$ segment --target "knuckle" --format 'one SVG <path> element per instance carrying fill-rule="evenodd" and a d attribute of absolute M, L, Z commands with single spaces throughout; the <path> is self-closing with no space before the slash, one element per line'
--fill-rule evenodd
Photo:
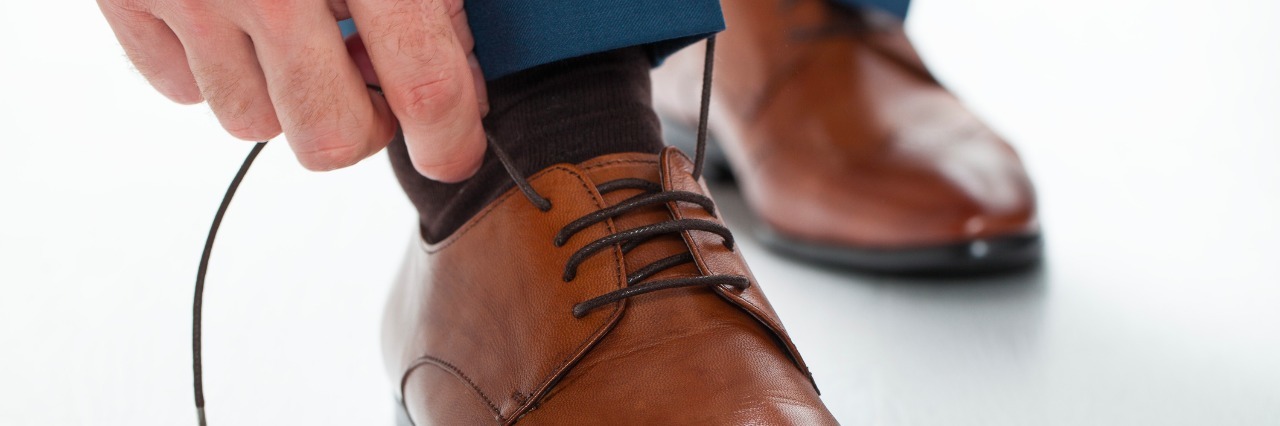
<path fill-rule="evenodd" d="M 281 133 L 280 127 L 277 122 L 266 117 L 256 117 L 245 114 L 228 121 L 224 123 L 224 129 L 228 131 L 232 136 L 242 140 L 259 142 L 269 140 L 277 136 Z"/>
<path fill-rule="evenodd" d="M 112 1 L 100 1 L 101 8 L 106 18 L 127 28 L 137 27 L 148 24 L 155 19 L 147 5 L 138 0 L 116 0 Z"/>
<path fill-rule="evenodd" d="M 203 28 L 210 28 L 215 19 L 208 3 L 200 0 L 173 0 L 165 2 L 153 2 L 158 3 L 155 7 L 158 16 L 171 23 L 182 27 L 186 27 L 190 30 L 197 30 Z M 200 31 L 193 31 L 193 35 L 200 36 Z"/>
<path fill-rule="evenodd" d="M 228 31 L 226 26 L 212 20 L 208 20 L 200 18 L 192 18 L 182 25 L 178 31 L 187 35 L 187 40 L 217 40 L 224 39 L 227 35 Z"/>
<path fill-rule="evenodd" d="M 298 67 L 287 80 L 276 81 L 282 88 L 276 91 L 276 103 L 281 106 L 282 119 L 290 123 L 290 128 L 325 129 L 339 122 L 347 122 L 350 109 L 345 106 L 341 89 L 337 84 L 341 79 L 337 72 L 322 65 Z M 297 54 L 305 59 L 299 59 L 301 64 L 316 64 L 321 62 L 313 59 L 314 53 L 309 49 L 303 49 Z M 332 132 L 321 130 L 313 133 L 327 134 Z"/>
<path fill-rule="evenodd" d="M 409 119 L 431 123 L 440 121 L 449 116 L 451 112 L 459 108 L 464 97 L 464 88 L 459 79 L 448 73 L 442 73 L 436 78 L 412 85 L 406 92 L 402 103 L 401 114 Z"/>
<path fill-rule="evenodd" d="M 366 40 L 375 44 L 378 50 L 396 54 L 405 61 L 421 64 L 430 64 L 438 58 L 448 44 L 454 42 L 454 31 L 450 25 L 441 25 L 437 22 L 429 22 L 424 25 L 424 16 L 447 16 L 448 11 L 442 9 L 440 3 L 428 2 L 396 1 L 385 13 L 369 18 L 369 24 L 361 27 Z"/>
<path fill-rule="evenodd" d="M 359 140 L 332 133 L 330 134 L 319 134 L 299 135 L 294 141 L 295 153 L 300 163 L 310 171 L 326 171 L 338 169 L 352 165 L 364 158 L 365 149 L 363 144 Z"/>
<path fill-rule="evenodd" d="M 215 114 L 225 121 L 235 121 L 248 112 L 252 104 L 250 96 L 242 90 L 235 77 L 227 68 L 216 66 L 203 67 L 195 73 L 200 91 L 204 98 L 208 101 L 210 108 L 214 110 Z"/>
<path fill-rule="evenodd" d="M 290 0 L 284 1 L 276 1 L 254 2 L 252 8 L 247 12 L 253 22 L 262 29 L 268 37 L 281 37 L 292 34 L 296 34 L 301 30 L 299 26 L 302 21 L 297 18 L 306 15 L 299 2 Z"/>

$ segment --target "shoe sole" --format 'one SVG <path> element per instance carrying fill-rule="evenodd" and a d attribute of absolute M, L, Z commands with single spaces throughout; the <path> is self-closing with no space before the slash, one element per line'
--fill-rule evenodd
<path fill-rule="evenodd" d="M 1040 232 L 994 237 L 939 245 L 894 249 L 873 248 L 814 242 L 792 238 L 774 230 L 754 215 L 753 234 L 766 248 L 790 257 L 822 264 L 870 272 L 900 275 L 963 275 L 996 273 L 1026 268 L 1039 263 L 1043 256 L 1043 240 Z M 704 177 L 709 181 L 734 181 L 733 172 L 722 150 L 714 138 L 708 138 Z M 696 148 L 696 133 L 693 129 L 674 120 L 660 116 L 663 135 L 667 143 L 691 154 Z"/>

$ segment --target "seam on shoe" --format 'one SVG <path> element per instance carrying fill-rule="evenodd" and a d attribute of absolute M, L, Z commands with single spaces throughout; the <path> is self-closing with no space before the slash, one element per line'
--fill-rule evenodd
<path fill-rule="evenodd" d="M 703 253 L 691 231 L 682 231 L 687 246 L 693 253 L 695 262 L 699 267 L 701 274 L 711 274 L 710 268 L 705 263 Z M 682 209 L 674 202 L 668 202 L 668 208 L 677 220 L 686 219 Z M 670 174 L 664 174 L 663 179 L 664 186 L 674 188 L 674 184 Z M 682 172 L 684 167 L 680 167 Z M 713 219 L 719 220 L 713 217 Z"/>
<path fill-rule="evenodd" d="M 401 387 L 401 396 L 410 373 L 419 365 L 427 363 L 444 367 L 466 381 L 482 398 L 490 409 L 494 411 L 498 421 L 504 423 L 519 419 L 533 408 L 559 380 L 551 380 L 568 372 L 574 358 L 581 358 L 613 328 L 619 320 L 625 301 L 618 301 L 610 313 L 610 317 L 599 327 L 594 330 L 584 342 L 572 350 L 555 365 L 552 372 L 538 381 L 543 386 L 530 392 L 526 401 L 520 404 L 514 409 L 510 418 L 504 417 L 501 411 L 483 391 L 463 373 L 461 369 L 437 357 L 429 355 L 422 355 L 409 366 L 402 378 Z M 419 236 L 419 247 L 429 254 L 437 253 L 451 245 L 480 223 L 501 204 L 519 192 L 515 187 L 493 202 L 474 218 L 452 235 L 441 242 L 431 245 Z M 557 165 L 542 171 L 530 177 L 531 182 L 557 170 L 562 171 L 577 179 L 582 188 L 586 191 L 598 208 L 605 208 L 601 201 L 596 198 L 601 196 L 587 184 L 587 179 L 577 171 L 562 165 Z M 620 249 L 615 245 L 614 250 L 616 288 L 622 288 L 625 284 L 624 259 Z M 604 222 L 610 233 L 617 232 L 611 218 Z M 653 162 L 652 160 L 614 160 L 618 162 L 643 161 Z"/>
<path fill-rule="evenodd" d="M 688 247 L 694 256 L 695 264 L 699 267 L 701 274 L 712 274 L 711 268 L 706 263 L 700 245 L 695 242 L 699 241 L 693 236 L 691 231 L 683 231 L 682 233 Z M 681 208 L 674 202 L 669 202 L 668 208 L 677 220 L 684 219 L 686 216 Z M 674 188 L 673 178 L 670 173 L 663 173 L 662 178 L 664 186 Z M 667 163 L 684 172 L 684 164 L 679 165 L 672 164 L 674 160 L 670 157 L 674 154 L 669 154 Z M 759 310 L 760 308 L 743 298 L 739 297 L 737 298 Z M 718 222 L 723 223 L 718 217 L 711 217 Z M 751 280 L 753 285 L 758 285 L 753 278 Z M 684 161 L 688 161 L 688 157 L 684 157 Z M 772 324 L 766 327 L 772 329 Z M 769 331 L 776 333 L 772 330 Z"/>
<path fill-rule="evenodd" d="M 624 163 L 634 163 L 657 164 L 659 161 L 648 159 L 628 159 L 626 160 L 611 160 L 606 162 L 594 164 L 583 168 L 583 170 L 592 170 L 598 168 L 607 166 L 612 165 Z"/>
<path fill-rule="evenodd" d="M 808 378 L 817 392 L 817 385 L 807 364 L 800 355 L 798 349 L 780 322 L 761 314 L 768 312 L 741 295 L 729 293 L 722 285 L 713 290 L 723 298 L 730 299 L 726 301 L 736 305 L 735 301 L 744 303 L 755 310 L 739 306 L 735 306 L 754 319 L 767 330 L 782 347 L 782 352 L 792 360 L 792 364 L 803 374 Z M 682 232 L 686 245 L 694 255 L 694 261 L 702 273 L 707 274 L 712 273 L 704 258 L 701 248 L 691 231 Z M 668 203 L 668 208 L 676 219 L 681 219 L 685 217 L 683 210 L 675 202 Z M 672 174 L 667 172 L 667 168 L 663 168 L 661 178 L 665 187 L 674 187 Z M 673 153 L 667 156 L 667 164 L 683 172 L 684 164 L 674 164 Z M 751 282 L 759 291 L 759 283 L 751 276 Z M 691 160 L 681 152 L 677 151 L 686 163 Z M 712 219 L 724 224 L 720 218 L 713 215 Z M 695 185 L 701 186 L 696 180 Z"/>
<path fill-rule="evenodd" d="M 562 358 L 552 372 L 539 380 L 540 387 L 529 392 L 529 396 L 525 402 L 519 404 L 512 412 L 512 416 L 507 422 L 513 423 L 529 413 L 538 403 L 542 402 L 547 395 L 572 367 L 609 333 L 619 320 L 626 301 L 620 301 L 615 303 L 608 319 L 591 333 L 589 337 Z M 591 197 L 592 202 L 596 204 L 597 208 L 604 208 L 603 197 L 589 186 L 585 177 L 576 171 L 568 168 L 558 167 L 577 179 L 582 187 Z M 615 264 L 615 273 L 616 287 L 621 288 L 626 285 L 624 256 L 619 246 L 615 245 L 613 249 Z M 603 222 L 609 233 L 617 232 L 612 218 Z"/>
<path fill-rule="evenodd" d="M 406 370 L 401 380 L 401 395 L 405 394 L 405 387 L 411 374 L 419 367 L 425 365 L 432 365 L 437 367 L 464 381 L 470 387 L 475 391 L 497 418 L 499 422 L 506 421 L 498 408 L 479 386 L 470 379 L 462 370 L 450 363 L 434 356 L 424 355 L 416 359 Z"/>

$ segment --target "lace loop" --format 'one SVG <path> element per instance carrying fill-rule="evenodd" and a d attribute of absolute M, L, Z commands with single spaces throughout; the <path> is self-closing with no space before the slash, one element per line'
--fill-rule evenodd
<path fill-rule="evenodd" d="M 694 261 L 692 254 L 687 252 L 683 252 L 654 262 L 628 275 L 627 282 L 628 285 L 633 285 L 657 273 L 678 265 L 689 263 Z"/>
<path fill-rule="evenodd" d="M 695 219 L 682 219 L 643 226 L 615 233 L 596 240 L 588 244 L 574 253 L 567 262 L 563 278 L 567 282 L 572 281 L 576 276 L 578 266 L 590 256 L 612 245 L 635 239 L 647 239 L 660 235 L 677 233 L 695 230 L 716 233 L 723 238 L 725 247 L 731 249 L 734 243 L 732 233 L 725 227 L 717 223 L 705 220 Z"/>
<path fill-rule="evenodd" d="M 628 189 L 637 189 L 649 192 L 657 192 L 663 190 L 660 184 L 646 180 L 637 178 L 623 178 L 604 183 L 597 186 L 597 191 L 603 195 L 619 190 Z"/>
<path fill-rule="evenodd" d="M 530 202 L 542 211 L 546 212 L 551 210 L 552 206 L 551 202 L 547 199 L 539 194 L 532 186 L 519 172 L 510 158 L 505 152 L 494 140 L 491 136 L 486 135 L 488 147 L 495 155 L 504 168 L 513 179 L 514 183 Z"/>
<path fill-rule="evenodd" d="M 597 211 L 581 218 L 565 226 L 557 236 L 554 242 L 557 247 L 563 246 L 572 235 L 595 224 L 633 210 L 644 207 L 663 204 L 674 201 L 682 201 L 697 204 L 702 207 L 709 213 L 714 215 L 714 203 L 710 198 L 700 194 L 681 191 L 674 192 L 661 192 L 638 195 L 613 206 Z"/>
<path fill-rule="evenodd" d="M 632 297 L 660 290 L 676 288 L 700 286 L 727 285 L 740 289 L 750 288 L 750 282 L 746 277 L 721 275 L 710 275 L 668 279 L 631 286 L 600 296 L 578 304 L 573 307 L 573 315 L 577 318 L 581 318 L 593 310 Z"/>

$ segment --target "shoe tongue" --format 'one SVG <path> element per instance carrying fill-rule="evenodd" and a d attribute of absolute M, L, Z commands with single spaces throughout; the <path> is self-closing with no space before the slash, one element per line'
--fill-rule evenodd
<path fill-rule="evenodd" d="M 617 179 L 638 178 L 660 184 L 660 159 L 658 154 L 630 153 L 622 153 L 598 157 L 580 164 L 579 168 L 585 172 L 590 181 L 597 185 Z M 689 248 L 679 233 L 660 236 L 641 244 L 624 255 L 624 261 L 627 275 L 653 262 L 670 256 L 688 252 Z M 635 209 L 612 219 L 615 232 L 674 220 L 666 204 Z M 670 268 L 645 280 L 646 281 L 678 276 L 694 276 L 700 274 L 694 262 Z M 641 190 L 626 189 L 603 194 L 606 205 L 615 205 L 641 193 Z"/>

